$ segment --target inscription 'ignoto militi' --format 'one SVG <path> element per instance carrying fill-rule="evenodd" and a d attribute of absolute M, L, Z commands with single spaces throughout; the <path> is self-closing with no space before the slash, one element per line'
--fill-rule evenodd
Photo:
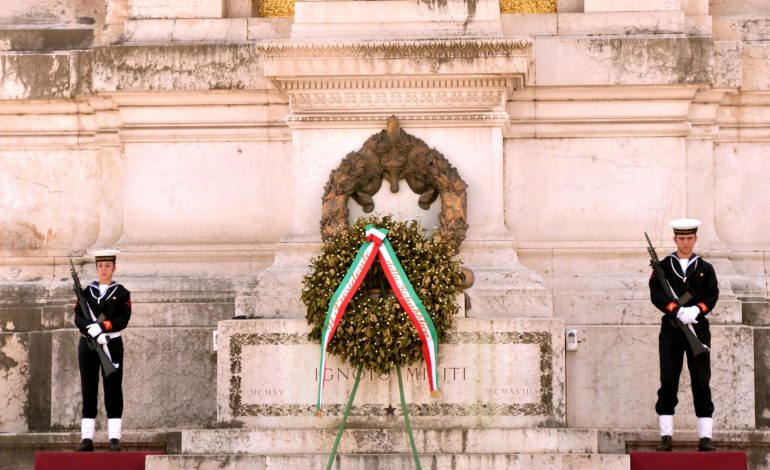
<path fill-rule="evenodd" d="M 440 367 L 437 372 L 439 380 L 444 381 L 463 381 L 467 380 L 468 372 L 466 367 Z M 352 368 L 325 368 L 324 381 L 346 381 L 355 379 L 355 370 Z M 409 381 L 424 381 L 429 379 L 425 368 L 415 367 L 409 367 L 404 370 L 404 380 Z M 372 381 L 376 380 L 387 381 L 391 379 L 391 374 L 381 374 L 369 370 L 362 373 L 361 380 L 368 380 Z M 319 378 L 318 368 L 314 369 L 314 380 L 317 382 Z"/>
<path fill-rule="evenodd" d="M 548 420 L 554 416 L 554 358 L 552 330 L 507 330 L 502 328 L 495 331 L 450 331 L 441 345 L 438 378 L 445 386 L 445 392 L 439 400 L 432 400 L 423 393 L 423 384 L 429 378 L 424 367 L 416 364 L 401 370 L 412 402 L 407 405 L 411 417 L 430 417 L 443 416 L 458 420 L 482 416 L 509 420 L 516 417 Z M 321 374 L 317 363 L 313 364 L 306 358 L 317 353 L 317 346 L 308 340 L 305 326 L 297 329 L 289 328 L 284 332 L 240 332 L 230 335 L 227 342 L 229 362 L 229 416 L 236 419 L 295 419 L 312 418 L 314 414 L 310 390 L 317 386 Z M 385 416 L 384 406 L 390 402 L 395 374 L 381 374 L 365 369 L 361 384 L 368 403 L 355 404 L 350 411 L 350 416 Z M 356 369 L 332 357 L 323 374 L 330 400 L 325 410 L 329 416 L 340 416 L 345 409 L 344 399 L 355 380 Z M 272 366 L 265 368 L 243 368 L 258 360 L 267 360 Z M 521 359 L 513 364 L 496 361 L 502 355 Z"/>

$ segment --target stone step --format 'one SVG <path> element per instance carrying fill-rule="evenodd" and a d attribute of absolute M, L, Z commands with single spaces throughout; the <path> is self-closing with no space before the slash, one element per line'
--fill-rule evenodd
<path fill-rule="evenodd" d="M 448 470 L 630 470 L 629 455 L 605 454 L 443 454 L 420 454 L 421 468 Z M 278 470 L 325 469 L 329 454 L 264 455 L 248 454 L 232 455 L 210 454 L 208 455 L 172 455 L 148 456 L 145 463 L 145 470 Z M 415 464 L 411 454 L 377 454 L 355 455 L 343 454 L 336 457 L 332 470 L 414 470 Z"/>
<path fill-rule="evenodd" d="M 504 428 L 470 429 L 413 429 L 416 446 L 420 453 L 435 454 L 590 454 L 598 452 L 598 438 L 596 430 L 548 428 L 532 429 Z M 263 454 L 322 453 L 329 452 L 336 436 L 337 429 L 220 429 L 216 430 L 182 430 L 179 452 L 183 454 L 209 454 L 213 453 L 234 454 Z M 337 451 L 347 454 L 402 454 L 411 452 L 407 430 L 397 429 L 345 429 Z"/>

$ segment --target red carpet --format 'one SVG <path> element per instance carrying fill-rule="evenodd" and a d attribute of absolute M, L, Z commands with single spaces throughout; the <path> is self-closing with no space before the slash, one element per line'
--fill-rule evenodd
<path fill-rule="evenodd" d="M 742 452 L 630 452 L 631 470 L 686 470 L 690 469 L 697 470 L 747 470 L 747 455 Z"/>
<path fill-rule="evenodd" d="M 151 454 L 162 454 L 162 452 L 156 451 L 124 452 L 36 452 L 34 470 L 141 470 L 145 470 L 145 456 Z"/>

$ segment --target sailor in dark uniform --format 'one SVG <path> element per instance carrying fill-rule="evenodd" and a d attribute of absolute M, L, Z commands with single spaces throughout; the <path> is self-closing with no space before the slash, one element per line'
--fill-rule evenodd
<path fill-rule="evenodd" d="M 674 231 L 674 240 L 677 250 L 662 260 L 661 265 L 671 287 L 679 298 L 689 291 L 693 298 L 681 307 L 666 295 L 664 288 L 654 272 L 649 282 L 651 301 L 663 314 L 659 338 L 660 379 L 661 384 L 655 409 L 659 417 L 661 443 L 657 446 L 658 451 L 672 451 L 673 417 L 678 400 L 677 395 L 680 376 L 683 366 L 683 357 L 686 356 L 691 379 L 695 412 L 698 419 L 699 451 L 714 451 L 715 447 L 711 441 L 713 423 L 712 416 L 714 409 L 709 382 L 711 376 L 709 351 L 695 357 L 683 332 L 672 323 L 671 317 L 675 316 L 686 325 L 692 325 L 699 340 L 708 347 L 712 344 L 707 316 L 717 303 L 719 292 L 717 279 L 713 266 L 694 253 L 694 246 L 697 241 L 697 229 L 701 222 L 695 219 L 677 219 L 670 223 Z"/>
<path fill-rule="evenodd" d="M 128 324 L 131 314 L 130 292 L 112 279 L 116 266 L 117 249 L 94 252 L 98 279 L 85 288 L 83 292 L 90 311 L 84 311 L 76 304 L 74 322 L 81 334 L 78 350 L 78 356 L 83 404 L 81 430 L 82 441 L 76 451 L 93 451 L 93 442 L 97 412 L 97 396 L 100 372 L 103 378 L 104 396 L 108 422 L 109 447 L 111 451 L 120 451 L 123 404 L 122 382 L 123 374 L 123 342 L 121 334 Z M 117 371 L 105 378 L 97 352 L 89 348 L 86 340 L 87 336 L 95 338 L 99 347 L 107 348 L 112 362 L 117 365 Z"/>

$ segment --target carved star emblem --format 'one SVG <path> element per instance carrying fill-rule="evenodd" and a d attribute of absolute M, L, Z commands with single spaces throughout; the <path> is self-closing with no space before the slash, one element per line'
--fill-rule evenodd
<path fill-rule="evenodd" d="M 390 403 L 389 406 L 385 408 L 386 414 L 386 416 L 394 416 L 395 409 Z"/>

